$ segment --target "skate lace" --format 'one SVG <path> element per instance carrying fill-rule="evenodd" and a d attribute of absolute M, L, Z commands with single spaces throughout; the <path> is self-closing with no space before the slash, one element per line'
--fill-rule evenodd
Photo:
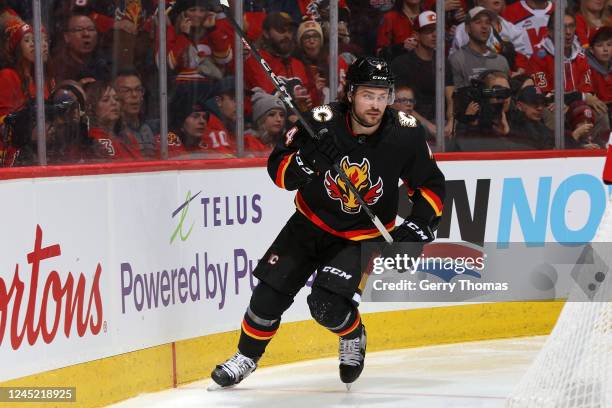
<path fill-rule="evenodd" d="M 339 345 L 339 350 L 340 364 L 345 365 L 356 366 L 360 365 L 363 358 L 360 348 L 360 338 L 346 340 L 341 338 Z"/>
<path fill-rule="evenodd" d="M 220 367 L 235 379 L 248 373 L 255 367 L 255 363 L 252 359 L 245 356 L 239 353 L 237 353 L 224 363 Z"/>

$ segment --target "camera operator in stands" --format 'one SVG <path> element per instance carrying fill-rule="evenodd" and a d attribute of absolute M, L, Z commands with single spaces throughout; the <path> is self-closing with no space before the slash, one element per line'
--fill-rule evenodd
<path fill-rule="evenodd" d="M 498 137 L 510 134 L 510 128 L 507 118 L 507 114 L 510 104 L 511 90 L 507 75 L 503 71 L 490 70 L 481 74 L 478 79 L 472 80 L 472 85 L 455 89 L 454 97 L 455 116 L 457 143 L 460 150 L 487 150 L 503 148 Z M 461 142 L 460 138 L 466 139 Z M 467 139 L 474 139 L 470 142 Z"/>

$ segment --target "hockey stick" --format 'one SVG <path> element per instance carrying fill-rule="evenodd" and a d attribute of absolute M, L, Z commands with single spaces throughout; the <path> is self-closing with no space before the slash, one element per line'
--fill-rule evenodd
<path fill-rule="evenodd" d="M 230 23 L 253 54 L 272 82 L 285 103 L 293 112 L 297 117 L 310 137 L 316 140 L 320 140 L 320 135 L 316 134 L 310 125 L 304 118 L 300 112 L 293 104 L 293 100 L 286 87 L 279 79 L 271 69 L 267 62 L 263 58 L 254 45 L 250 42 L 241 28 L 234 19 L 229 6 L 228 0 L 220 0 L 219 2 L 223 9 Z M 345 183 L 353 194 L 370 219 L 385 239 L 386 243 L 392 243 L 393 239 L 380 220 L 373 212 L 372 210 L 363 199 L 344 171 L 340 167 L 338 163 L 334 163 L 333 167 L 340 177 Z"/>

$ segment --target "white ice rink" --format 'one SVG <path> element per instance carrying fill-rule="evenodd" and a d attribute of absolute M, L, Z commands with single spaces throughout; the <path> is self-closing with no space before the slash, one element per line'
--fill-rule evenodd
<path fill-rule="evenodd" d="M 137 397 L 112 406 L 125 408 L 140 407 L 191 407 L 206 408 L 210 407 L 289 408 L 367 407 L 394 408 L 476 408 L 503 407 L 505 398 L 519 380 L 543 344 L 545 337 L 526 338 L 477 342 L 380 352 L 367 354 L 365 370 L 349 392 L 338 378 L 337 357 L 259 369 L 236 388 L 210 392 L 205 389 L 211 380 L 199 381 L 174 389 Z"/>

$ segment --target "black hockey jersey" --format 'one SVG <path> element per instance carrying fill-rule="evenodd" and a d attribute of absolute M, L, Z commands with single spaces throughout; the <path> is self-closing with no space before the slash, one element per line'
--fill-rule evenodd
<path fill-rule="evenodd" d="M 329 131 L 322 137 L 334 137 L 342 157 L 340 164 L 362 197 L 389 231 L 394 229 L 398 206 L 399 180 L 405 183 L 414 203 L 411 216 L 430 223 L 441 215 L 444 200 L 445 180 L 426 142 L 424 133 L 414 117 L 390 108 L 386 109 L 381 124 L 376 132 L 370 135 L 357 135 L 351 130 L 349 108 L 344 102 L 316 107 L 305 116 L 316 133 L 325 127 Z M 268 160 L 268 171 L 275 184 L 287 190 L 298 190 L 295 199 L 296 208 L 318 227 L 334 235 L 353 240 L 371 239 L 381 235 L 340 177 L 332 170 L 322 174 L 315 173 L 301 163 L 296 153 L 309 136 L 300 123 L 286 132 L 285 136 L 274 149 Z"/>

